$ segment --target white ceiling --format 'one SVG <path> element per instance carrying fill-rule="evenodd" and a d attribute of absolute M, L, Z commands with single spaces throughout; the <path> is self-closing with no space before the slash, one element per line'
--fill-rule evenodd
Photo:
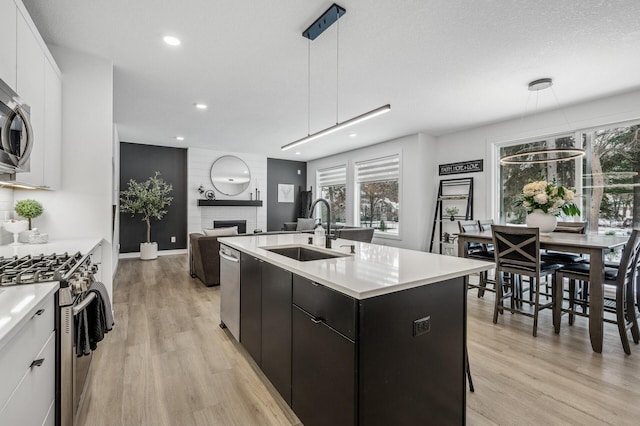
<path fill-rule="evenodd" d="M 636 0 L 395 0 L 343 0 L 338 3 L 348 11 L 339 22 L 338 50 L 336 23 L 310 44 L 300 33 L 333 3 L 319 0 L 82 0 L 23 0 L 46 42 L 112 59 L 114 66 L 114 117 L 122 141 L 172 146 L 194 146 L 226 151 L 261 153 L 274 158 L 309 160 L 418 132 L 439 135 L 559 106 L 550 91 L 540 92 L 540 102 L 535 110 L 527 86 L 528 81 L 552 76 L 557 99 L 562 106 L 640 88 L 640 2 Z M 295 152 L 282 152 L 279 147 L 307 135 L 310 100 L 310 133 L 336 124 L 336 103 L 340 122 L 390 102 L 391 112 L 351 128 L 303 145 Z M 168 47 L 161 40 L 166 33 L 182 39 L 181 47 Z M 209 104 L 207 111 L 198 111 L 192 106 L 198 101 Z M 311 54 L 311 75 L 308 79 L 308 50 Z M 186 137 L 184 142 L 175 141 L 176 134 Z M 336 79 L 340 95 L 336 102 Z M 356 131 L 356 139 L 346 136 Z"/>

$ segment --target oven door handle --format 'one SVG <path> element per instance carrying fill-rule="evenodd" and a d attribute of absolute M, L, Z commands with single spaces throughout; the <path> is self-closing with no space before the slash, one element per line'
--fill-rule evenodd
<path fill-rule="evenodd" d="M 90 303 L 95 299 L 96 295 L 93 291 L 82 300 L 82 301 L 76 305 L 73 306 L 73 315 L 75 316 L 87 308 Z"/>

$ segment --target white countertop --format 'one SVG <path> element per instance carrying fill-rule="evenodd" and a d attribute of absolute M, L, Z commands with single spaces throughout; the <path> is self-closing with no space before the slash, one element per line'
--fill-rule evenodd
<path fill-rule="evenodd" d="M 59 286 L 58 282 L 53 282 L 49 283 L 42 283 L 4 287 L 0 287 L 0 350 L 10 340 L 21 327 L 20 326 L 27 321 L 34 315 L 39 304 L 57 290 Z"/>
<path fill-rule="evenodd" d="M 0 256 L 5 257 L 9 257 L 16 256 L 20 257 L 28 255 L 52 254 L 54 253 L 61 254 L 66 252 L 70 254 L 74 254 L 79 251 L 83 254 L 88 253 L 103 241 L 99 238 L 92 238 L 90 239 L 64 240 L 56 240 L 43 244 L 22 244 L 17 246 L 5 245 L 0 246 Z"/>
<path fill-rule="evenodd" d="M 0 286 L 0 348 L 10 340 L 21 324 L 33 316 L 38 305 L 60 287 L 57 281 L 50 283 L 42 283 L 7 286 Z M 78 252 L 87 254 L 103 241 L 98 238 L 90 239 L 66 240 L 51 241 L 45 244 L 24 244 L 16 246 L 0 245 L 0 256 L 5 257 L 33 255 L 60 253 L 74 254 Z"/>
<path fill-rule="evenodd" d="M 327 250 L 322 247 L 307 245 L 309 234 L 272 234 L 218 238 L 221 243 L 256 257 L 357 299 L 363 299 L 459 277 L 493 268 L 493 263 L 379 245 L 340 239 L 332 241 L 333 251 L 349 254 L 349 247 L 339 247 L 343 245 L 355 245 L 356 254 L 338 258 L 301 262 L 263 249 L 260 247 L 301 244 L 320 250 Z"/>

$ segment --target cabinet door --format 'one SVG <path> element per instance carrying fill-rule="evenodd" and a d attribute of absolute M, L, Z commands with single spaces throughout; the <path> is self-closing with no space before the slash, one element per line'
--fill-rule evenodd
<path fill-rule="evenodd" d="M 262 336 L 261 367 L 264 373 L 288 404 L 291 404 L 291 321 L 292 299 L 292 273 L 268 263 L 264 262 L 262 266 Z"/>
<path fill-rule="evenodd" d="M 261 363 L 261 301 L 262 297 L 261 290 L 261 264 L 262 262 L 252 256 L 241 253 L 241 285 L 240 319 L 240 341 L 259 366 Z"/>
<path fill-rule="evenodd" d="M 45 142 L 44 131 L 44 86 L 45 82 L 44 71 L 45 58 L 37 39 L 21 13 L 17 13 L 17 93 L 24 102 L 30 106 L 30 120 L 33 131 L 33 147 L 30 157 L 30 171 L 19 173 L 16 180 L 38 186 L 44 185 L 44 146 Z"/>
<path fill-rule="evenodd" d="M 44 171 L 43 184 L 51 189 L 59 189 L 61 182 L 61 165 L 62 157 L 61 153 L 62 149 L 61 143 L 62 135 L 62 90 L 61 79 L 53 65 L 47 60 L 45 60 L 45 91 L 44 124 L 44 138 L 46 139 L 44 149 Z"/>
<path fill-rule="evenodd" d="M 0 0 L 0 40 L 3 40 L 0 44 L 0 78 L 15 91 L 16 87 L 16 16 L 17 10 L 13 0 Z"/>
<path fill-rule="evenodd" d="M 319 322 L 294 304 L 292 322 L 292 408 L 305 426 L 326 425 L 356 425 L 356 408 L 355 391 L 356 387 L 355 350 L 355 343 L 332 329 L 323 322 Z"/>

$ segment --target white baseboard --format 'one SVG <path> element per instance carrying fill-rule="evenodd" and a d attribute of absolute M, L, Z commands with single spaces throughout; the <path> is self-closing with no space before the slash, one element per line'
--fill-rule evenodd
<path fill-rule="evenodd" d="M 172 250 L 158 250 L 158 256 L 174 255 L 181 254 L 187 254 L 189 250 L 185 249 L 176 249 Z M 120 253 L 119 255 L 119 259 L 135 258 L 139 258 L 140 254 L 139 252 L 133 252 L 129 253 Z"/>

